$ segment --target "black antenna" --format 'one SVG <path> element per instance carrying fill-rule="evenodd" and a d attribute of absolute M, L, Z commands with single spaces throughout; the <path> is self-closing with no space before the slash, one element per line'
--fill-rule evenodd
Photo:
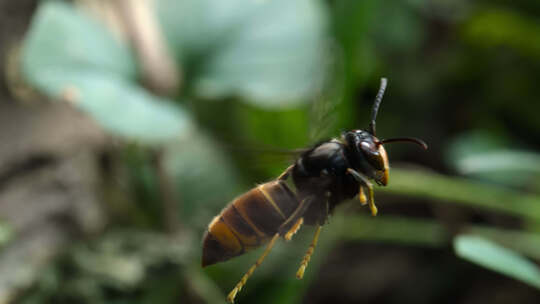
<path fill-rule="evenodd" d="M 417 138 L 409 137 L 399 137 L 401 138 L 397 138 L 385 139 L 376 143 L 379 144 L 377 145 L 384 144 L 395 142 L 411 142 L 416 144 L 420 146 L 426 150 L 428 149 L 428 145 L 422 140 Z"/>
<path fill-rule="evenodd" d="M 387 84 L 387 79 L 385 78 L 381 78 L 379 91 L 378 92 L 376 96 L 371 115 L 371 120 L 369 126 L 370 133 L 374 136 L 375 136 L 376 132 L 376 122 L 375 122 L 379 107 L 383 97 Z"/>

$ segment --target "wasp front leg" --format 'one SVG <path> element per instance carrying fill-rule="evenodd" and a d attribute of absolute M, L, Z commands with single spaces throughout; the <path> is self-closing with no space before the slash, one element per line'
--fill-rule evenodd
<path fill-rule="evenodd" d="M 359 193 L 358 196 L 359 200 L 362 205 L 366 205 L 367 203 L 367 195 L 366 197 L 364 186 L 360 185 Z"/>
<path fill-rule="evenodd" d="M 292 237 L 298 230 L 303 223 L 304 219 L 303 218 L 305 212 L 310 206 L 314 200 L 314 196 L 309 196 L 311 197 L 304 198 L 296 209 L 286 221 L 280 226 L 279 230 L 279 234 L 283 236 L 285 240 L 290 241 Z"/>
<path fill-rule="evenodd" d="M 373 186 L 366 176 L 348 167 L 347 172 L 352 175 L 355 180 L 360 183 L 359 198 L 361 203 L 365 204 L 365 198 L 364 188 L 366 188 L 368 192 L 367 200 L 369 204 L 370 209 L 373 216 L 376 216 L 378 211 L 374 201 L 374 195 Z"/>

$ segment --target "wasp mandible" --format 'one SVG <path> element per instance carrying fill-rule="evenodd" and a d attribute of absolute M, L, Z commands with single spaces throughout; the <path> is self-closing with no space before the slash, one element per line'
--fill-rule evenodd
<path fill-rule="evenodd" d="M 389 162 L 384 145 L 393 142 L 411 142 L 427 149 L 426 143 L 420 139 L 408 137 L 393 138 L 381 140 L 376 137 L 376 118 L 387 84 L 387 79 L 383 77 L 372 108 L 370 124 L 367 130 L 353 130 L 344 132 L 341 136 L 318 144 L 302 153 L 297 159 L 294 164 L 290 166 L 276 179 L 258 186 L 236 198 L 229 204 L 211 221 L 203 240 L 202 267 L 208 266 L 243 254 L 264 244 L 268 244 L 266 249 L 256 262 L 241 279 L 229 294 L 227 300 L 232 303 L 236 295 L 240 291 L 254 271 L 262 262 L 280 236 L 289 241 L 303 224 L 316 226 L 315 234 L 296 274 L 297 278 L 302 278 L 315 248 L 322 227 L 338 204 L 357 196 L 362 205 L 368 205 L 373 216 L 377 214 L 372 181 L 381 186 L 387 185 L 389 177 Z M 287 182 L 291 175 L 293 182 Z"/>

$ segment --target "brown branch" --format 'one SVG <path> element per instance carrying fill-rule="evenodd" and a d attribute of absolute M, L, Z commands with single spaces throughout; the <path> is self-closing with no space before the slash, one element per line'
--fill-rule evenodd
<path fill-rule="evenodd" d="M 146 88 L 158 95 L 166 96 L 176 93 L 180 85 L 180 72 L 177 68 L 169 52 L 155 16 L 154 8 L 149 0 L 115 0 L 114 5 L 128 38 L 135 50 L 142 69 L 142 80 Z M 181 228 L 178 219 L 180 213 L 179 208 L 180 204 L 179 197 L 171 177 L 164 164 L 164 148 L 153 151 L 153 165 L 158 181 L 158 186 L 163 204 L 163 218 L 168 232 L 175 233 Z"/>
<path fill-rule="evenodd" d="M 155 16 L 155 10 L 150 0 L 116 0 L 114 3 L 129 38 L 136 52 L 142 68 L 143 82 L 147 88 L 159 95 L 171 95 L 177 92 L 181 83 L 181 72 L 177 67 L 170 53 Z"/>
<path fill-rule="evenodd" d="M 79 0 L 80 4 L 106 23 L 109 28 L 121 39 L 127 39 L 134 49 L 141 67 L 143 85 L 156 95 L 167 96 L 177 93 L 181 83 L 181 72 L 170 53 L 156 18 L 152 0 L 110 0 L 92 1 Z M 170 174 L 166 170 L 163 157 L 165 147 L 152 151 L 153 168 L 158 180 L 158 186 L 163 204 L 163 217 L 168 232 L 177 232 L 181 226 L 178 220 L 180 213 L 179 207 L 181 203 Z"/>
<path fill-rule="evenodd" d="M 169 173 L 165 168 L 164 159 L 164 150 L 160 148 L 152 152 L 152 161 L 154 170 L 157 176 L 159 192 L 163 203 L 163 218 L 168 232 L 173 233 L 180 231 L 181 227 L 179 220 L 180 212 L 179 207 L 180 201 L 175 186 Z"/>

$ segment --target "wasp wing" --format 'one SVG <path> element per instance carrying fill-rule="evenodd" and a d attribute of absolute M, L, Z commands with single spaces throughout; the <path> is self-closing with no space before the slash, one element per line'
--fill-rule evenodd
<path fill-rule="evenodd" d="M 345 71 L 343 62 L 339 60 L 340 56 L 334 56 L 334 61 L 326 64 L 329 71 L 328 75 L 334 75 L 333 79 L 325 79 L 322 83 L 318 94 L 312 101 L 309 113 L 309 121 L 310 121 L 308 137 L 313 144 L 339 135 L 339 112 L 340 106 L 344 97 L 345 87 Z"/>

